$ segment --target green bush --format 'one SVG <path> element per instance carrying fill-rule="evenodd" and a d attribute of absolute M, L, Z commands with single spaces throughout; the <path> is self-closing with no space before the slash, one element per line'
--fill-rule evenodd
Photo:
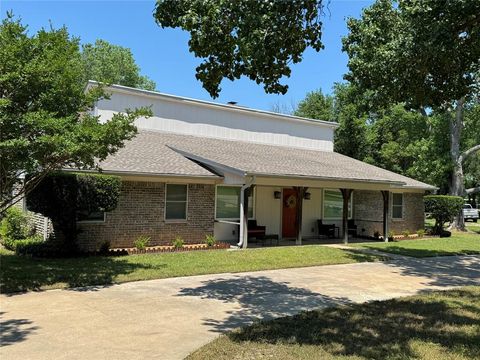
<path fill-rule="evenodd" d="M 215 245 L 217 241 L 215 237 L 212 235 L 206 235 L 205 242 L 208 247 L 211 247 Z"/>
<path fill-rule="evenodd" d="M 4 247 L 10 250 L 15 250 L 15 244 L 17 241 L 25 239 L 32 235 L 33 235 L 34 230 L 32 226 L 30 226 L 28 216 L 23 211 L 16 207 L 10 207 L 6 212 L 5 216 L 2 220 L 0 226 L 0 232 L 1 242 Z"/>
<path fill-rule="evenodd" d="M 394 239 L 394 233 L 393 231 L 389 231 L 388 234 L 388 239 L 389 241 L 393 241 Z"/>
<path fill-rule="evenodd" d="M 408 230 L 404 230 L 402 233 L 403 236 L 407 238 L 410 236 L 410 231 Z"/>
<path fill-rule="evenodd" d="M 184 244 L 184 240 L 179 236 L 178 236 L 173 240 L 172 245 L 175 249 L 178 249 L 183 248 Z"/>
<path fill-rule="evenodd" d="M 40 252 L 44 252 L 45 248 L 45 242 L 40 235 L 36 235 L 20 240 L 16 240 L 14 250 L 17 255 L 31 255 L 36 256 L 40 255 Z M 39 250 L 42 249 L 42 251 Z"/>
<path fill-rule="evenodd" d="M 107 241 L 103 241 L 100 245 L 98 252 L 103 255 L 107 255 L 109 252 L 111 244 L 110 241 L 106 240 Z"/>
<path fill-rule="evenodd" d="M 139 250 L 145 250 L 148 245 L 150 241 L 150 237 L 143 235 L 141 236 L 140 236 L 135 240 L 133 244 L 135 248 L 136 248 Z"/>
<path fill-rule="evenodd" d="M 420 228 L 417 232 L 417 234 L 419 238 L 423 238 L 425 234 L 425 230 L 421 229 Z"/>
<path fill-rule="evenodd" d="M 450 221 L 462 210 L 463 204 L 463 198 L 458 196 L 436 195 L 430 195 L 424 196 L 425 210 L 426 212 L 430 213 L 435 220 L 435 224 L 433 228 L 433 234 L 440 235 L 443 233 L 444 224 L 449 221 Z"/>
<path fill-rule="evenodd" d="M 54 227 L 55 235 L 64 242 L 65 251 L 73 253 L 77 250 L 76 245 L 76 241 L 78 232 L 76 223 L 77 219 L 77 214 L 81 212 L 110 211 L 116 208 L 120 192 L 121 182 L 119 177 L 107 175 L 93 174 L 67 173 L 55 173 L 44 178 L 27 197 L 27 206 L 29 210 L 39 213 L 51 219 Z"/>

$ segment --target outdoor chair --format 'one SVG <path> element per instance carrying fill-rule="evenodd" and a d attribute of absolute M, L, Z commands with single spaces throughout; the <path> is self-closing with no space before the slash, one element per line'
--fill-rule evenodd
<path fill-rule="evenodd" d="M 351 220 L 348 220 L 348 234 L 353 236 L 357 236 L 357 225 L 355 224 L 353 219 L 349 219 Z"/>
<path fill-rule="evenodd" d="M 247 235 L 249 239 L 252 238 L 261 239 L 265 237 L 266 230 L 266 226 L 264 226 L 258 225 L 256 220 L 248 220 L 247 227 L 248 228 Z"/>
<path fill-rule="evenodd" d="M 322 218 L 317 220 L 318 230 L 318 235 L 322 235 L 326 236 L 330 238 L 334 238 L 335 236 L 335 225 L 333 224 L 323 224 Z"/>

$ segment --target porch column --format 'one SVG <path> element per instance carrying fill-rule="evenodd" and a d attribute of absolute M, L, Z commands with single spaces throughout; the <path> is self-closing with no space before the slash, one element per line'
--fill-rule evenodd
<path fill-rule="evenodd" d="M 340 189 L 343 199 L 343 214 L 342 218 L 343 236 L 343 241 L 346 245 L 348 242 L 348 206 L 351 195 L 353 191 L 353 189 Z"/>
<path fill-rule="evenodd" d="M 388 231 L 389 233 L 388 224 L 389 202 L 389 191 L 381 191 L 383 198 L 383 231 L 384 241 L 388 243 Z"/>
<path fill-rule="evenodd" d="M 294 187 L 295 190 L 297 195 L 297 204 L 296 221 L 297 227 L 296 225 L 297 230 L 296 239 L 296 245 L 301 245 L 302 243 L 302 221 L 303 199 L 307 188 L 303 187 Z"/>

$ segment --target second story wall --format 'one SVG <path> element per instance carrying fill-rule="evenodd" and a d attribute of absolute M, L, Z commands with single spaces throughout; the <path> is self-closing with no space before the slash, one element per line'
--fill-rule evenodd
<path fill-rule="evenodd" d="M 284 115 L 234 106 L 218 104 L 139 90 L 116 86 L 109 89 L 111 99 L 98 102 L 95 112 L 105 121 L 112 117 L 113 113 L 144 106 L 151 107 L 154 116 L 147 119 L 143 118 L 136 121 L 139 128 L 232 140 L 248 141 L 267 144 L 288 146 L 329 151 L 333 151 L 333 140 L 336 124 Z"/>

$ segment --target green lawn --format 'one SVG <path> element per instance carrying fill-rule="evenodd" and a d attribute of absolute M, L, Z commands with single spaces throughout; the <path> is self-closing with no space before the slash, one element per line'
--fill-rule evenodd
<path fill-rule="evenodd" d="M 385 252 L 416 257 L 426 257 L 450 255 L 471 254 L 476 254 L 480 253 L 480 235 L 474 234 L 454 234 L 449 238 L 437 238 L 429 239 L 407 240 L 384 243 L 383 242 L 356 244 L 351 246 L 373 249 Z"/>
<path fill-rule="evenodd" d="M 219 250 L 176 253 L 138 255 L 115 257 L 89 257 L 65 259 L 35 259 L 17 256 L 11 252 L 0 249 L 0 289 L 2 293 L 57 288 L 66 288 L 83 286 L 108 284 L 142 280 L 215 273 L 252 271 L 283 268 L 360 262 L 377 260 L 378 257 L 321 246 L 303 246 L 301 247 L 283 247 L 234 251 Z"/>
<path fill-rule="evenodd" d="M 480 287 L 467 287 L 451 291 L 428 293 L 423 295 L 392 300 L 340 307 L 302 313 L 296 316 L 260 322 L 222 336 L 193 353 L 187 359 L 193 360 L 222 359 L 293 359 L 386 359 L 427 359 L 431 360 L 456 359 L 480 359 Z"/>

